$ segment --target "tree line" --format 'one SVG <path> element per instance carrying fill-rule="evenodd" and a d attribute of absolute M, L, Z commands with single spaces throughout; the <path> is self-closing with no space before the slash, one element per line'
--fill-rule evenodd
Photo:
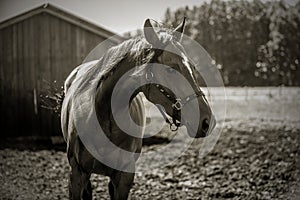
<path fill-rule="evenodd" d="M 284 1 L 267 1 L 255 0 L 251 1 L 243 0 L 231 0 L 225 1 L 213 0 L 198 6 L 181 8 L 174 11 L 167 9 L 164 19 L 164 23 L 174 27 L 182 21 L 183 17 L 187 18 L 188 22 L 184 33 L 203 46 L 215 61 L 223 77 L 225 85 L 236 86 L 276 86 L 280 85 L 291 86 L 300 86 L 300 33 L 299 29 L 300 21 L 300 4 L 299 2 L 294 5 L 289 4 Z"/>

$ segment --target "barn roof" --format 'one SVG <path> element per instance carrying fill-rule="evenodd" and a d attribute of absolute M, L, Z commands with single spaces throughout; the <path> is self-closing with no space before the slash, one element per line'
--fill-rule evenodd
<path fill-rule="evenodd" d="M 83 28 L 103 37 L 108 38 L 114 36 L 112 39 L 116 42 L 120 42 L 124 40 L 125 39 L 120 36 L 119 36 L 114 33 L 103 28 L 80 17 L 53 5 L 48 3 L 47 3 L 32 9 L 28 11 L 6 20 L 0 22 L 0 30 L 4 28 L 24 20 L 38 14 L 43 13 L 47 13 L 54 16 L 64 20 L 75 25 Z"/>

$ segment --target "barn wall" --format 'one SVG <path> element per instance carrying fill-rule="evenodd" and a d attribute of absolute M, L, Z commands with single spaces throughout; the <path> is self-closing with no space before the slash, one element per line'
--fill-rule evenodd
<path fill-rule="evenodd" d="M 97 44 L 105 39 L 102 37 L 59 18 L 46 13 L 41 13 L 25 20 L 7 27 L 0 30 L 0 107 L 1 111 L 0 120 L 0 124 L 2 128 L 1 135 L 10 136 L 25 136 L 32 135 L 49 136 L 61 134 L 60 129 L 59 118 L 51 112 L 41 107 L 41 101 L 40 94 L 48 90 L 46 82 L 52 83 L 56 80 L 56 86 L 62 86 L 63 82 L 72 69 L 81 63 L 85 57 Z"/>

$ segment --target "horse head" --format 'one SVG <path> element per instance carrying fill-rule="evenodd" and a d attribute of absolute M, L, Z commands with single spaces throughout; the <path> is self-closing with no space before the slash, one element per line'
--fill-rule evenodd
<path fill-rule="evenodd" d="M 153 57 L 149 64 L 145 69 L 145 75 L 146 79 L 153 79 L 155 83 L 148 85 L 146 91 L 144 93 L 147 99 L 158 106 L 163 115 L 165 113 L 172 117 L 172 121 L 168 120 L 166 121 L 177 128 L 182 125 L 186 126 L 189 136 L 196 138 L 207 136 L 216 125 L 216 121 L 208 102 L 204 94 L 201 90 L 195 78 L 195 67 L 181 44 L 185 23 L 185 19 L 177 28 L 173 30 L 155 31 L 155 23 L 148 19 L 144 23 L 144 35 L 146 40 L 151 46 L 151 48 L 154 53 Z M 155 67 L 155 65 L 159 65 L 161 67 Z M 164 83 L 162 84 L 155 84 L 157 83 Z"/>

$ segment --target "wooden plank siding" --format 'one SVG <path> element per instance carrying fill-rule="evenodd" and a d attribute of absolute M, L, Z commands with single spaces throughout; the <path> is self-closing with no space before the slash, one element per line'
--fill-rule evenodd
<path fill-rule="evenodd" d="M 21 136 L 30 136 L 35 135 L 48 137 L 61 134 L 59 117 L 51 111 L 41 107 L 42 102 L 39 95 L 43 93 L 49 88 L 45 82 L 56 82 L 55 86 L 62 86 L 65 79 L 72 69 L 80 64 L 89 52 L 98 44 L 106 38 L 93 32 L 68 21 L 58 15 L 53 15 L 48 12 L 41 12 L 22 20 L 15 20 L 15 23 L 0 27 L 0 105 L 1 113 L 0 117 L 1 135 L 6 137 Z"/>

